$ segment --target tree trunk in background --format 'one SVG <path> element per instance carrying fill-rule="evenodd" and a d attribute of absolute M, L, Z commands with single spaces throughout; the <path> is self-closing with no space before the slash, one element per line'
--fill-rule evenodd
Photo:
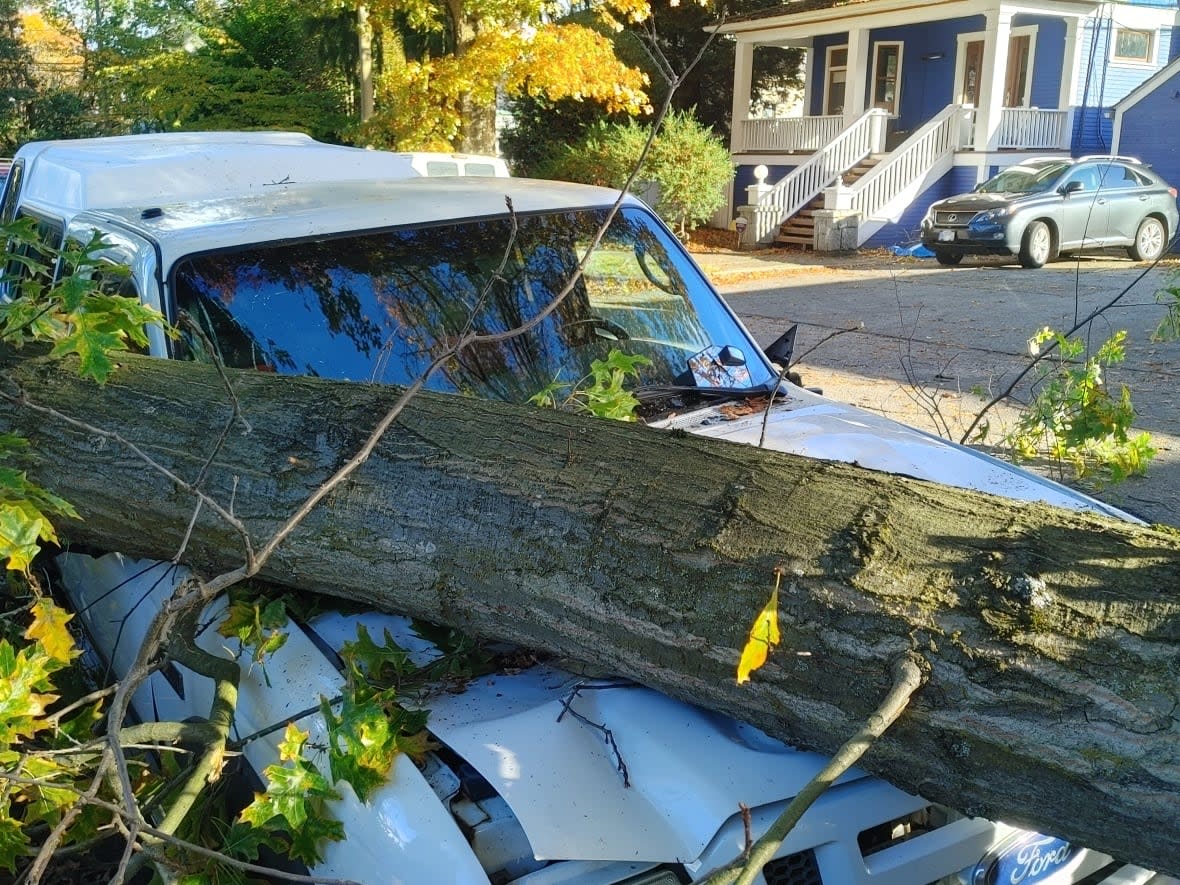
<path fill-rule="evenodd" d="M 358 41 L 357 74 L 359 93 L 360 122 L 365 122 L 373 116 L 374 108 L 373 53 L 372 51 L 373 32 L 369 17 L 368 5 L 362 3 L 357 6 L 357 35 Z"/>
<path fill-rule="evenodd" d="M 954 807 L 1052 833 L 1157 870 L 1180 874 L 1180 534 L 1025 504 L 855 468 L 637 426 L 456 397 L 424 395 L 414 401 L 365 466 L 321 505 L 270 562 L 265 578 L 552 651 L 757 724 L 787 742 L 830 752 L 854 732 L 889 687 L 891 662 L 913 652 L 928 661 L 929 680 L 902 719 L 866 757 L 863 766 L 901 787 Z M 249 428 L 235 423 L 204 484 L 248 525 L 258 543 L 352 453 L 396 395 L 393 389 L 251 373 L 230 373 Z M 6 402 L 0 408 L 0 428 L 28 436 L 41 459 L 30 475 L 75 502 L 85 521 L 59 527 L 69 541 L 156 557 L 172 557 L 192 513 L 191 499 L 117 443 Z M 33 401 L 119 433 L 186 478 L 197 476 L 231 412 L 218 375 L 209 367 L 133 357 L 101 391 L 34 357 L 10 363 L 6 371 Z M 781 646 L 747 685 L 735 685 L 735 667 L 751 623 L 771 594 L 777 569 L 785 573 L 780 598 Z M 206 573 L 240 564 L 242 542 L 204 508 L 184 559 Z"/>
<path fill-rule="evenodd" d="M 496 111 L 494 99 L 490 105 L 475 98 L 470 92 L 460 98 L 461 128 L 459 134 L 457 148 L 462 153 L 496 155 Z M 465 7 L 465 0 L 446 0 L 455 48 L 454 53 L 457 58 L 461 58 L 477 37 L 477 30 Z"/>
<path fill-rule="evenodd" d="M 463 122 L 460 138 L 459 150 L 465 153 L 475 154 L 496 155 L 496 109 L 494 105 L 490 106 L 474 101 L 469 94 L 462 101 L 463 110 L 462 114 Z"/>

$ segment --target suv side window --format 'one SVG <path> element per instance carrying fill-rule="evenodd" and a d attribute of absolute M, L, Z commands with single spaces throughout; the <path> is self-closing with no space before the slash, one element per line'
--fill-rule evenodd
<path fill-rule="evenodd" d="M 1117 164 L 1112 163 L 1104 166 L 1101 171 L 1101 175 L 1102 189 L 1110 191 L 1122 189 L 1134 186 L 1133 180 L 1128 180 L 1124 174 L 1125 168 Z"/>
<path fill-rule="evenodd" d="M 1093 164 L 1088 164 L 1080 166 L 1070 173 L 1065 183 L 1068 184 L 1076 181 L 1082 183 L 1082 191 L 1086 193 L 1092 193 L 1100 188 L 1100 177 L 1098 169 Z"/>

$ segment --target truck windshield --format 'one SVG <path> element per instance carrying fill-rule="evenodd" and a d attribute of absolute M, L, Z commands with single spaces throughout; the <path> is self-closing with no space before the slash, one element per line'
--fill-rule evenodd
<path fill-rule="evenodd" d="M 340 379 L 410 384 L 467 329 L 486 334 L 507 332 L 543 314 L 563 289 L 606 215 L 603 209 L 520 216 L 515 234 L 507 217 L 298 242 L 269 243 L 189 257 L 177 263 L 172 274 L 176 305 L 183 321 L 178 356 L 209 360 L 211 348 L 227 366 Z M 644 210 L 631 207 L 618 214 L 579 281 L 555 309 L 524 335 L 478 344 L 447 360 L 428 382 L 431 389 L 522 403 L 553 382 L 577 383 L 589 373 L 591 362 L 614 351 L 648 358 L 636 384 L 693 384 L 688 358 L 712 346 L 732 346 L 748 354 L 751 386 L 769 383 L 773 377 L 748 338 L 672 237 Z"/>

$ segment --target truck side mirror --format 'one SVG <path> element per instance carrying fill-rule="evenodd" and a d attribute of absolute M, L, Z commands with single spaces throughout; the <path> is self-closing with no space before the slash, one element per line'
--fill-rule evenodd
<path fill-rule="evenodd" d="M 795 324 L 790 327 L 778 338 L 764 349 L 765 356 L 772 362 L 781 367 L 789 367 L 799 326 Z"/>

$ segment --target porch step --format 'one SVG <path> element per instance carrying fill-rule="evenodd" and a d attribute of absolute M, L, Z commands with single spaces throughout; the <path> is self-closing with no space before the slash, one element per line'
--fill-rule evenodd
<path fill-rule="evenodd" d="M 793 245 L 808 249 L 814 247 L 814 212 L 823 207 L 824 199 L 822 193 L 811 201 L 782 224 L 774 242 L 779 245 Z M 873 155 L 866 158 L 842 176 L 844 184 L 851 184 L 875 167 L 882 157 Z"/>

